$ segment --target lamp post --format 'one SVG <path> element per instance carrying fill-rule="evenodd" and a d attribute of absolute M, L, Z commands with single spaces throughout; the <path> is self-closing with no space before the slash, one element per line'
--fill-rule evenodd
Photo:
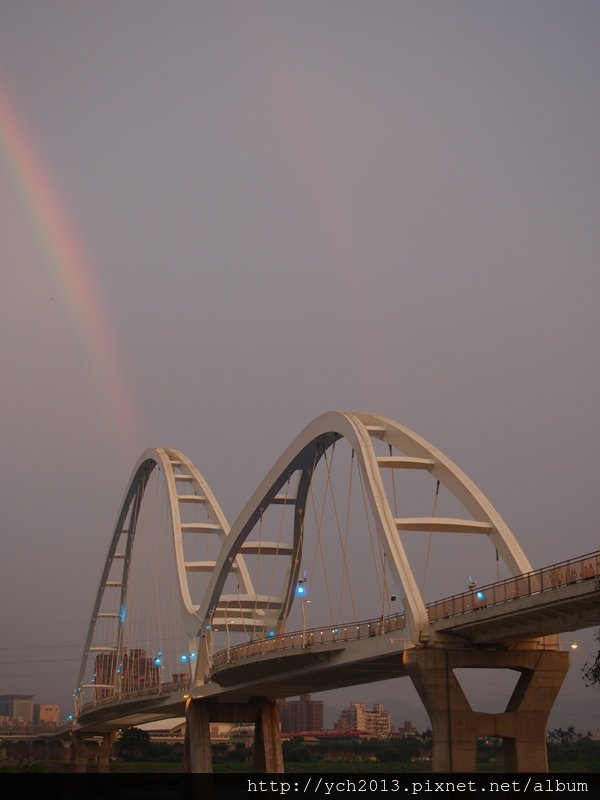
<path fill-rule="evenodd" d="M 226 659 L 228 664 L 230 663 L 230 633 L 229 626 L 230 622 L 228 612 L 229 601 L 226 601 L 225 608 L 225 614 L 226 636 L 226 643 L 227 655 Z"/>
<path fill-rule="evenodd" d="M 303 628 L 302 629 L 302 647 L 306 648 L 306 631 L 307 625 L 306 604 L 309 602 L 306 598 L 307 589 L 306 582 L 306 577 L 302 577 L 298 582 L 296 593 L 300 598 Z"/>

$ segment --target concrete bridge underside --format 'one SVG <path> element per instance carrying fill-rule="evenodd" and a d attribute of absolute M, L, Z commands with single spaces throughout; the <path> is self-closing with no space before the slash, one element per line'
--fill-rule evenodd
<path fill-rule="evenodd" d="M 191 771 L 211 772 L 209 722 L 255 722 L 257 742 L 255 772 L 283 772 L 276 699 L 313 691 L 321 691 L 369 682 L 408 676 L 416 687 L 430 718 L 434 735 L 433 770 L 439 772 L 469 772 L 475 770 L 476 741 L 479 736 L 496 736 L 504 740 L 506 770 L 511 771 L 548 771 L 545 736 L 550 711 L 568 669 L 569 654 L 533 641 L 512 645 L 479 647 L 409 647 L 402 650 L 394 637 L 379 636 L 366 640 L 317 646 L 300 653 L 267 653 L 224 668 L 213 676 L 213 680 L 191 696 L 178 695 L 133 700 L 119 705 L 117 717 L 115 705 L 97 709 L 81 718 L 82 729 L 109 736 L 111 731 L 154 719 L 185 715 L 188 722 L 187 758 Z M 520 673 L 519 680 L 504 712 L 497 714 L 478 712 L 472 708 L 454 672 L 458 668 L 480 668 L 511 669 Z"/>
<path fill-rule="evenodd" d="M 184 692 L 121 699 L 121 703 L 100 704 L 79 718 L 80 739 L 92 731 L 99 737 L 109 737 L 118 729 L 186 714 L 189 723 L 188 762 L 192 771 L 210 771 L 210 748 L 207 744 L 209 722 L 232 721 L 255 722 L 259 746 L 255 769 L 275 772 L 283 768 L 275 729 L 278 723 L 276 699 L 406 676 L 411 678 L 429 714 L 434 734 L 433 771 L 472 771 L 475 767 L 475 748 L 477 736 L 497 736 L 504 739 L 506 768 L 510 771 L 547 771 L 545 736 L 548 716 L 568 668 L 569 653 L 558 651 L 556 637 L 542 638 L 546 634 L 586 627 L 598 622 L 598 596 L 595 581 L 589 580 L 498 605 L 474 609 L 433 623 L 439 641 L 436 645 L 415 646 L 400 629 L 350 641 L 325 642 L 301 649 L 277 650 L 278 642 L 264 641 L 264 652 L 215 667 L 208 683 Z M 522 674 L 506 709 L 500 714 L 485 714 L 472 709 L 453 671 L 458 667 L 512 669 Z M 87 759 L 85 745 L 80 745 L 80 758 Z"/>

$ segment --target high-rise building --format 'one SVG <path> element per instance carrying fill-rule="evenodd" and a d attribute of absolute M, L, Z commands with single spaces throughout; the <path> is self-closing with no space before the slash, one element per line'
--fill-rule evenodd
<path fill-rule="evenodd" d="M 0 716 L 4 716 L 14 720 L 20 720 L 24 723 L 33 723 L 33 695 L 24 695 L 10 694 L 8 695 L 0 695 Z"/>
<path fill-rule="evenodd" d="M 350 730 L 363 731 L 369 735 L 377 737 L 386 737 L 390 735 L 391 731 L 391 718 L 389 713 L 384 708 L 382 704 L 375 704 L 372 709 L 367 709 L 364 703 L 352 703 L 349 707 L 343 710 L 339 719 L 335 724 L 335 728 L 339 730 Z"/>
<path fill-rule="evenodd" d="M 147 656 L 146 650 L 141 649 L 131 649 L 119 660 L 115 651 L 101 653 L 96 657 L 95 668 L 96 700 L 112 695 L 118 685 L 120 693 L 127 693 L 141 689 L 158 687 L 160 683 L 160 663 L 157 664 L 157 660 Z"/>
<path fill-rule="evenodd" d="M 116 670 L 118 661 L 116 652 L 112 651 L 108 652 L 103 652 L 98 654 L 95 659 L 95 672 L 93 682 L 96 688 L 94 690 L 96 700 L 111 696 L 114 692 Z"/>
<path fill-rule="evenodd" d="M 415 726 L 410 720 L 405 720 L 403 726 L 398 727 L 398 734 L 405 736 L 413 736 L 418 734 L 417 728 Z"/>
<path fill-rule="evenodd" d="M 323 730 L 324 720 L 324 705 L 323 701 L 312 701 L 310 695 L 300 695 L 299 700 L 286 701 L 282 701 L 279 708 L 280 712 L 281 729 L 282 733 L 300 732 L 307 731 L 319 731 Z"/>
<path fill-rule="evenodd" d="M 34 711 L 33 720 L 36 725 L 49 727 L 58 725 L 60 720 L 60 710 L 58 705 L 52 704 L 34 704 Z"/>

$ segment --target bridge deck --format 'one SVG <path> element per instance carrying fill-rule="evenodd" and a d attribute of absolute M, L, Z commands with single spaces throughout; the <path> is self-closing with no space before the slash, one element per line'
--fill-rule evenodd
<path fill-rule="evenodd" d="M 183 714 L 187 696 L 210 697 L 222 701 L 246 700 L 254 696 L 279 698 L 404 676 L 403 652 L 416 646 L 409 638 L 404 615 L 397 615 L 334 627 L 288 633 L 236 646 L 217 653 L 213 659 L 211 682 L 195 689 L 177 684 L 132 693 L 115 702 L 113 698 L 106 698 L 83 708 L 77 723 L 82 727 L 108 730 Z M 432 603 L 428 608 L 430 622 L 442 645 L 452 642 L 459 646 L 504 644 L 513 640 L 527 640 L 600 624 L 600 551 Z"/>

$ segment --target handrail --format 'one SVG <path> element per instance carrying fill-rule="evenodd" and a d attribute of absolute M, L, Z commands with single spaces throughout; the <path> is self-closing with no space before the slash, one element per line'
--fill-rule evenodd
<path fill-rule="evenodd" d="M 189 689 L 190 685 L 190 680 L 184 682 L 180 681 L 173 681 L 120 694 L 114 693 L 88 703 L 82 706 L 78 716 L 101 707 L 115 704 L 115 700 L 121 702 L 129 700 L 133 700 L 139 697 L 156 696 Z"/>
<path fill-rule="evenodd" d="M 431 623 L 487 607 L 491 607 L 520 598 L 593 579 L 600 582 L 600 550 L 558 563 L 429 603 L 425 606 Z M 292 650 L 308 651 L 315 646 L 348 642 L 401 630 L 406 626 L 405 612 L 398 612 L 391 615 L 335 626 L 326 626 L 269 636 L 230 647 L 216 653 L 212 660 L 212 673 L 253 656 Z M 84 705 L 78 716 L 100 707 L 137 698 L 187 690 L 190 685 L 189 681 L 175 681 L 126 693 L 119 696 L 113 694 Z"/>
<path fill-rule="evenodd" d="M 561 562 L 514 577 L 480 587 L 427 604 L 427 610 L 430 622 L 434 622 L 485 607 L 494 606 L 520 598 L 537 594 L 583 581 L 600 577 L 600 551 L 595 551 L 583 556 Z"/>
<path fill-rule="evenodd" d="M 370 637 L 403 629 L 406 624 L 406 618 L 404 612 L 399 612 L 391 615 L 335 626 L 325 626 L 267 637 L 234 646 L 220 651 L 212 659 L 212 672 L 217 667 L 229 665 L 234 662 L 256 655 L 292 649 L 308 650 L 317 645 L 341 643 Z"/>
<path fill-rule="evenodd" d="M 426 607 L 430 623 L 486 607 L 494 606 L 505 602 L 594 578 L 600 579 L 600 551 L 595 551 L 587 555 L 555 564 L 430 603 Z M 317 645 L 355 640 L 402 629 L 406 625 L 405 615 L 401 612 L 390 616 L 336 626 L 322 627 L 282 634 L 263 638 L 241 644 L 219 651 L 212 659 L 212 674 L 218 669 L 253 656 L 293 649 L 305 650 Z"/>

